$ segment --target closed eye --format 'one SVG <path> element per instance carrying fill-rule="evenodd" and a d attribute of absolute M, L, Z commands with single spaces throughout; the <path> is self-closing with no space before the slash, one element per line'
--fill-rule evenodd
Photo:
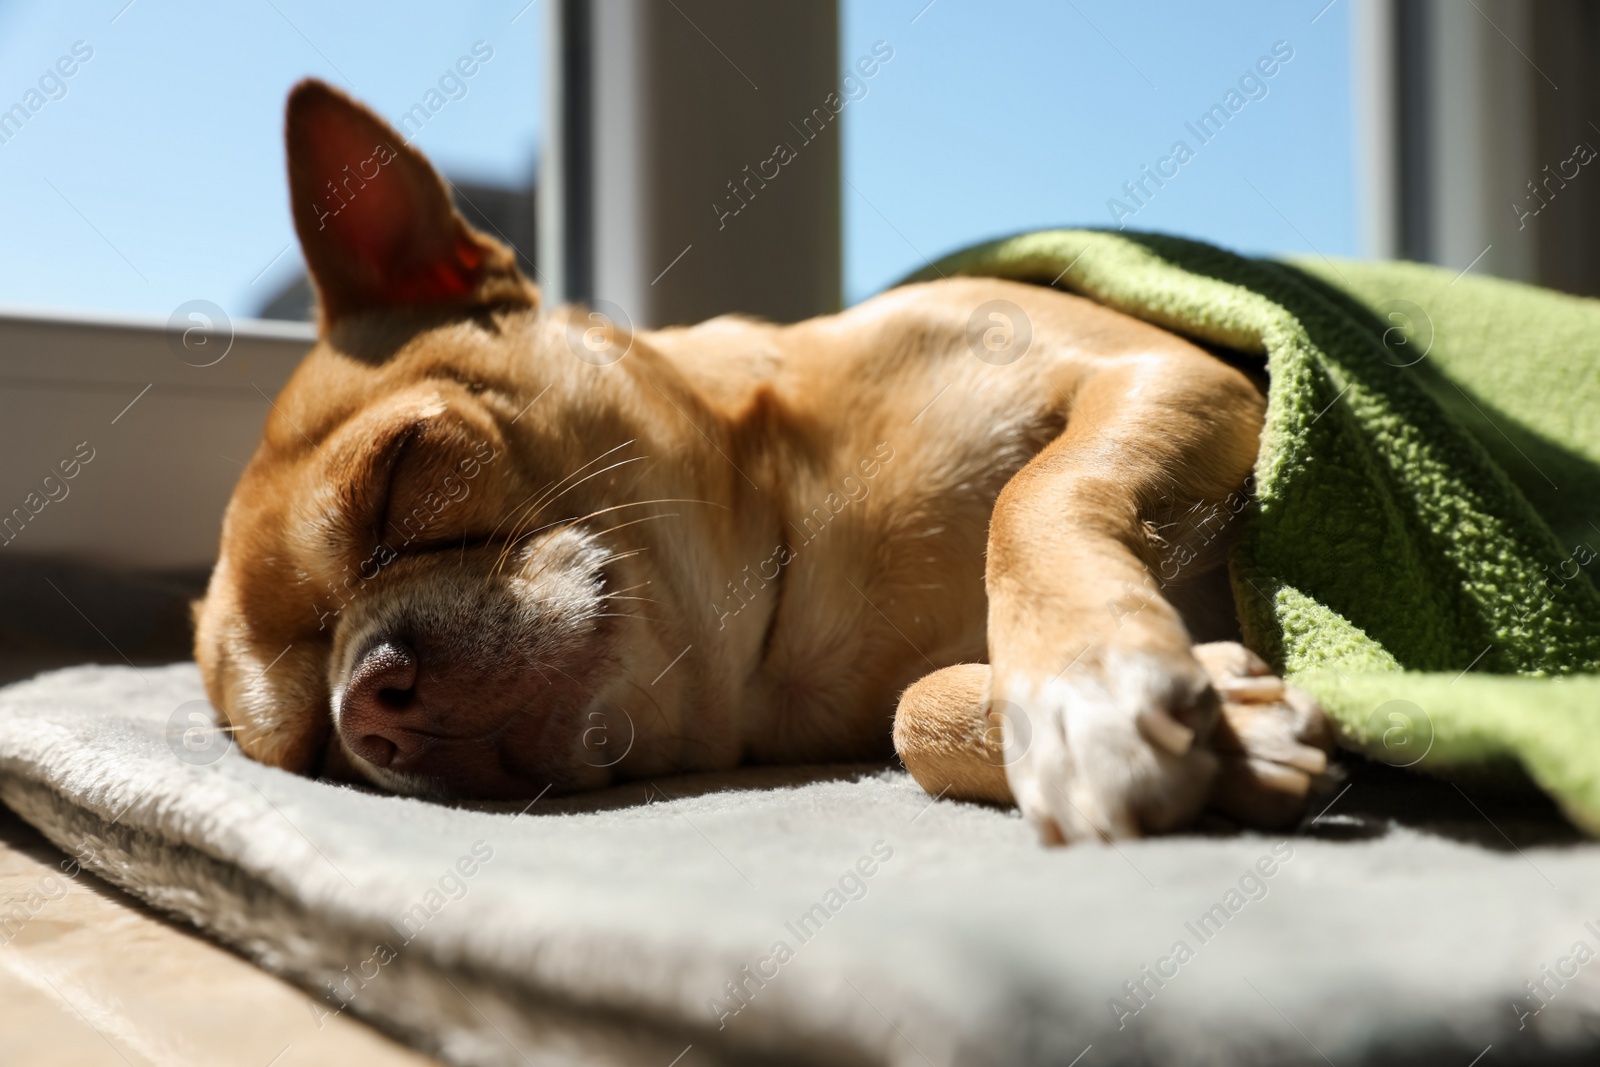
<path fill-rule="evenodd" d="M 484 534 L 459 537 L 451 539 L 436 539 L 410 542 L 396 549 L 401 556 L 425 555 L 436 554 L 453 551 L 464 553 L 468 551 L 487 548 L 500 543 L 500 539 Z"/>

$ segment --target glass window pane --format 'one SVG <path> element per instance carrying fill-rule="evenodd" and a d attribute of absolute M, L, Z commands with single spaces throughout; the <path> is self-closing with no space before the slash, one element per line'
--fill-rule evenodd
<path fill-rule="evenodd" d="M 1358 236 L 1349 49 L 1350 3 L 1334 4 L 1313 21 L 1323 3 L 1239 2 L 1224 4 L 1059 0 L 842 0 L 841 73 L 847 74 L 882 41 L 894 58 L 846 89 L 844 163 L 846 302 L 858 300 L 946 252 L 981 239 L 1052 225 L 1124 226 L 1197 237 L 1240 251 L 1357 254 Z M 1189 149 L 1181 164 L 1173 157 L 1180 142 Z"/>
<path fill-rule="evenodd" d="M 303 273 L 288 211 L 282 140 L 283 105 L 289 88 L 302 76 L 319 76 L 356 96 L 406 132 L 490 217 L 511 218 L 526 204 L 525 232 L 505 234 L 532 256 L 531 189 L 543 94 L 541 9 L 527 0 L 456 4 L 279 0 L 237 4 L 181 0 L 106 0 L 99 2 L 9 4 L 0 11 L 0 132 L 0 202 L 8 206 L 0 243 L 0 304 L 166 315 L 196 297 L 215 301 L 236 319 L 257 315 Z"/>

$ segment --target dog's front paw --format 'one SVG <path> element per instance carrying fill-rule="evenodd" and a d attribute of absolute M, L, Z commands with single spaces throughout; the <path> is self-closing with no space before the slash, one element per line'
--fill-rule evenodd
<path fill-rule="evenodd" d="M 1122 839 L 1180 827 L 1199 813 L 1211 788 L 1218 764 L 1208 745 L 1218 705 L 1207 675 L 1191 657 L 1111 652 L 1047 680 L 996 671 L 989 714 L 1003 723 L 1007 779 L 1016 803 L 1046 843 Z"/>
<path fill-rule="evenodd" d="M 1212 807 L 1248 825 L 1269 830 L 1291 826 L 1303 815 L 1314 786 L 1326 779 L 1333 742 L 1331 729 L 1316 699 L 1273 676 L 1261 658 L 1234 642 L 1217 642 L 1194 647 L 1194 655 L 1206 670 L 1221 701 L 1221 718 L 1212 743 L 1222 762 L 1209 802 Z"/>

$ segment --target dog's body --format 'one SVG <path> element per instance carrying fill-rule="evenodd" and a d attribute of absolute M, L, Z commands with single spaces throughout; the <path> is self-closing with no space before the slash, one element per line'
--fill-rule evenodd
<path fill-rule="evenodd" d="M 296 221 L 321 300 L 324 336 L 282 394 L 228 512 L 219 562 L 198 622 L 197 657 L 245 752 L 291 769 L 353 775 L 399 791 L 498 798 L 597 787 L 615 779 L 762 762 L 857 761 L 898 752 L 929 792 L 1018 803 L 1050 841 L 1178 827 L 1211 799 L 1241 816 L 1277 822 L 1298 812 L 1309 780 L 1325 766 L 1317 710 L 1236 645 L 1194 647 L 1175 602 L 1227 607 L 1221 560 L 1255 455 L 1265 400 L 1248 375 L 1176 336 L 1058 290 L 967 278 L 903 287 L 839 315 L 781 327 L 734 318 L 629 336 L 577 309 L 546 312 L 503 248 L 464 227 L 426 163 L 375 118 L 325 87 L 308 82 L 290 100 L 289 143 Z"/>

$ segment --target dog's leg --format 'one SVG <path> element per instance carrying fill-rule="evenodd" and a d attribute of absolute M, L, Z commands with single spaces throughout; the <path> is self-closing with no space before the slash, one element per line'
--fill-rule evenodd
<path fill-rule="evenodd" d="M 1066 429 L 1007 484 L 995 505 L 988 543 L 990 715 L 1004 720 L 1005 773 L 1015 801 L 1047 842 L 1126 837 L 1179 827 L 1199 813 L 1220 766 L 1210 743 L 1220 704 L 1210 677 L 1193 652 L 1189 635 L 1157 578 L 1174 546 L 1162 542 L 1162 520 L 1193 510 L 1219 507 L 1244 484 L 1257 452 L 1265 400 L 1239 371 L 1181 343 L 1164 352 L 1111 360 L 1085 375 L 1073 394 Z"/>
<path fill-rule="evenodd" d="M 1219 696 L 1221 714 L 1212 742 L 1221 763 L 1206 805 L 1256 829 L 1278 829 L 1291 825 L 1303 815 L 1309 790 L 1326 770 L 1333 735 L 1319 706 L 1309 695 L 1273 677 L 1259 657 L 1233 641 L 1196 645 L 1193 650 Z M 1005 737 L 1017 725 L 1002 715 L 989 715 L 990 668 L 984 664 L 962 664 L 931 673 L 904 691 L 895 714 L 894 735 L 895 749 L 916 781 L 931 795 L 952 799 L 1002 804 L 1015 802 L 1005 772 Z"/>
<path fill-rule="evenodd" d="M 989 668 L 988 664 L 962 664 L 929 673 L 903 692 L 896 711 L 893 733 L 895 750 L 916 781 L 931 795 L 1009 805 L 1013 800 L 1004 769 L 1004 734 L 1009 724 L 988 717 Z"/>

